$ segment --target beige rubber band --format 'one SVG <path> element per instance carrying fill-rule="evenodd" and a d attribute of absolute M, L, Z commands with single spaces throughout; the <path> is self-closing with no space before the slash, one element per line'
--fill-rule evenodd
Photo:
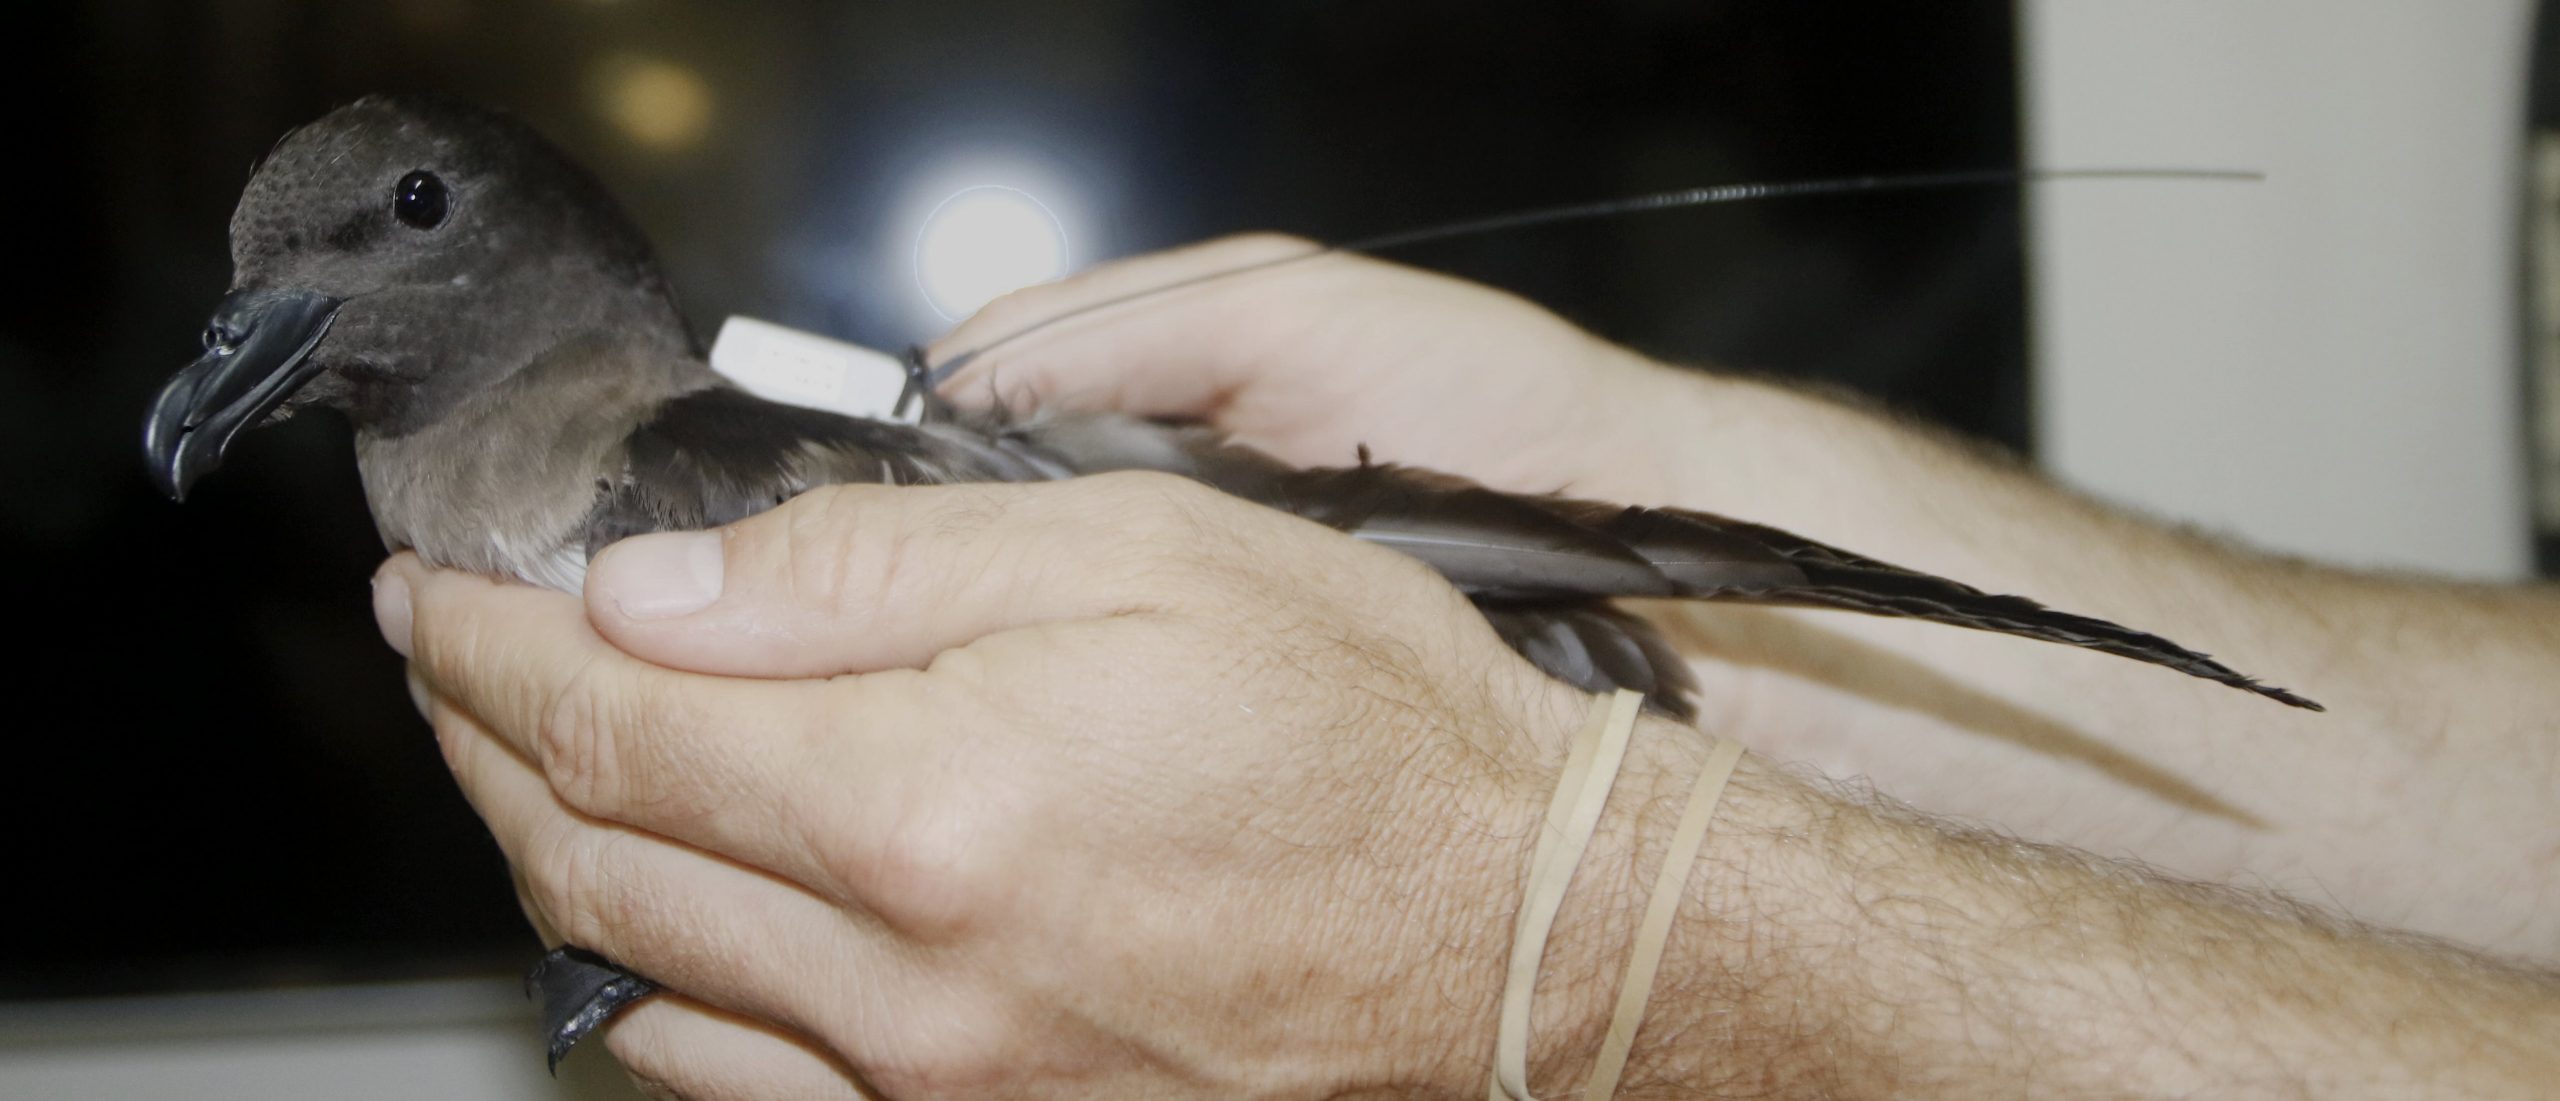
<path fill-rule="evenodd" d="M 1739 743 L 1718 739 L 1694 784 L 1690 798 L 1677 826 L 1642 919 L 1603 1046 L 1584 1093 L 1584 1101 L 1608 1101 L 1617 1088 L 1652 991 L 1672 925 L 1717 806 L 1744 749 Z"/>
<path fill-rule="evenodd" d="M 1499 1018 L 1493 1081 L 1488 1085 L 1488 1101 L 1533 1101 L 1526 1082 L 1530 1004 L 1544 948 L 1565 892 L 1592 835 L 1621 766 L 1643 697 L 1622 689 L 1613 696 L 1595 703 L 1593 713 L 1570 751 L 1533 854 L 1518 921 Z"/>

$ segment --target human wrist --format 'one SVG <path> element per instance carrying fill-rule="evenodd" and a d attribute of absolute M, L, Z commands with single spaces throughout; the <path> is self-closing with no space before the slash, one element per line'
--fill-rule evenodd
<path fill-rule="evenodd" d="M 1570 395 L 1559 399 L 1549 422 L 1558 452 L 1539 484 L 1551 492 L 1560 482 L 1568 495 L 1654 506 L 1685 503 L 1679 494 L 1689 480 L 1686 470 L 1698 458 L 1689 436 L 1697 432 L 1706 373 L 1667 365 L 1633 350 L 1589 336 L 1580 369 L 1570 372 Z"/>
<path fill-rule="evenodd" d="M 1839 1069 L 1863 1058 L 1842 1025 L 1841 948 L 1854 915 L 1843 913 L 1826 874 L 1835 849 L 1863 845 L 1839 818 L 1846 806 L 1746 755 L 1727 781 L 1682 892 L 1643 1020 L 1615 1095 L 1622 1101 L 1704 1095 L 1838 1095 Z M 1633 796 L 1618 862 L 1630 880 L 1621 912 L 1610 916 L 1611 954 L 1599 964 L 1607 978 L 1598 1013 L 1612 1009 L 1639 917 L 1675 840 L 1676 826 L 1715 741 L 1686 727 L 1660 721 L 1657 743 L 1665 749 Z M 1581 1088 L 1591 1060 L 1582 1058 L 1571 1084 Z"/>
<path fill-rule="evenodd" d="M 1644 505 L 1688 508 L 1768 519 L 1770 507 L 1790 503 L 1799 512 L 1823 475 L 1806 462 L 1820 457 L 1822 442 L 1840 434 L 1837 426 L 1820 423 L 1830 418 L 1862 418 L 1863 414 L 1766 381 L 1657 360 L 1612 345 L 1611 365 L 1603 372 L 1616 399 L 1603 404 L 1608 421 L 1587 426 L 1587 435 L 1607 449 L 1611 481 L 1604 496 Z"/>
<path fill-rule="evenodd" d="M 2044 1081 L 2055 1090 L 2191 1092 L 2259 1073 L 2283 1080 L 2304 1070 L 2276 1048 L 2319 1049 L 2321 1032 L 2307 1021 L 2247 1023 L 2234 1013 L 2263 979 L 2219 971 L 2216 956 L 2192 952 L 2195 937 L 2250 926 L 2269 943 L 2318 954 L 2330 931 L 2300 943 L 2297 921 L 2094 865 L 2079 855 L 1952 833 L 1924 819 L 1828 794 L 1748 757 L 1727 789 L 1684 897 L 1617 1099 L 1719 1096 L 1975 1096 L 1986 1083 Z M 1708 744 L 1685 726 L 1645 720 L 1547 944 L 1532 1011 L 1530 1089 L 1538 1097 L 1578 1096 L 1593 1068 L 1649 889 Z M 1472 1024 L 1434 1093 L 1470 1099 L 1483 1093 L 1510 925 L 1535 837 L 1536 797 L 1515 798 L 1518 822 L 1484 914 L 1475 971 L 1490 976 L 1466 990 Z M 2178 1020 L 2256 1029 L 2270 1050 L 2236 1053 L 2158 1016 L 2167 1006 Z M 2160 1051 L 2178 1051 L 2192 1063 L 2164 1067 L 2145 1060 Z M 1930 1009 L 1951 1004 L 1974 1007 L 1958 1021 Z"/>
<path fill-rule="evenodd" d="M 1441 875 L 1436 938 L 1449 947 L 1432 981 L 1406 984 L 1416 993 L 1417 1055 L 1429 1060 L 1394 1094 L 1475 1100 L 1484 1097 L 1492 1071 L 1509 966 L 1533 879 L 1532 864 L 1576 735 L 1609 700 L 1556 686 L 1521 708 L 1521 723 L 1487 759 L 1501 760 L 1458 793 L 1460 805 L 1442 811 L 1432 843 L 1453 858 Z M 1660 744 L 1665 726 L 1680 740 L 1694 740 L 1694 731 L 1645 717 L 1636 729 L 1588 847 L 1575 865 L 1542 953 L 1529 1005 L 1528 1084 L 1536 1097 L 1558 1096 L 1581 1085 L 1604 1034 L 1606 1018 L 1643 900 L 1635 891 L 1634 853 L 1650 807 L 1661 798 L 1665 760 L 1683 752 L 1678 745 Z"/>
<path fill-rule="evenodd" d="M 1770 504 L 1810 496 L 1803 491 L 1820 474 L 1805 467 L 1806 455 L 1795 454 L 1805 443 L 1822 441 L 1809 421 L 1830 411 L 1813 398 L 1764 381 L 1695 367 L 1649 361 L 1642 378 L 1645 448 L 1658 485 L 1652 503 L 1767 519 Z"/>
<path fill-rule="evenodd" d="M 1534 1007 L 1530 1085 L 1538 1097 L 1578 1097 L 1593 1072 L 1651 886 L 1674 826 L 1678 789 L 1705 757 L 1697 732 L 1663 720 L 1641 720 L 1600 823 L 1576 873 L 1548 943 Z M 1645 1042 L 1668 1032 L 1683 1032 L 1691 1006 L 1649 1005 L 1652 1038 L 1641 1034 L 1620 1092 L 1627 1097 L 1641 1096 L 1668 1077 L 1682 1077 L 1659 1042 Z M 1697 942 L 1667 947 L 1665 986 L 1688 986 Z M 1678 932 L 1694 932 L 1699 915 L 1684 897 Z M 1699 894 L 1694 879 L 1686 895 Z"/>
<path fill-rule="evenodd" d="M 1743 1081 L 1796 1080 L 1821 1068 L 1788 1066 L 1779 1054 L 1811 1051 L 1813 982 L 1818 973 L 1790 931 L 1806 900 L 1799 895 L 1801 853 L 1772 839 L 1802 839 L 1815 819 L 1804 789 L 1746 760 L 1713 818 L 1706 847 L 1685 887 L 1659 974 L 1617 1097 L 1696 1096 L 1705 1087 Z M 1649 717 L 1641 721 L 1591 844 L 1579 863 L 1545 950 L 1531 1010 L 1529 1084 L 1535 1096 L 1573 1096 L 1585 1087 L 1610 1024 L 1640 922 L 1680 817 L 1713 743 L 1685 725 Z M 1502 967 L 1537 832 L 1529 827 L 1501 857 L 1508 875 L 1496 878 L 1502 936 L 1480 968 L 1494 975 L 1477 1014 L 1476 1038 L 1459 1055 L 1455 1092 L 1470 1099 L 1484 1090 Z M 1543 806 L 1516 810 L 1534 823 Z"/>
<path fill-rule="evenodd" d="M 2052 1096 L 2381 1096 L 2492 1091 L 2435 1089 L 2454 1082 L 2511 1084 L 2547 1075 L 2552 981 L 2428 944 L 2388 940 L 2269 898 L 2194 888 L 2075 853 L 1952 828 L 1893 807 L 1837 797 L 1747 759 L 1728 791 L 1690 890 L 1620 1100 L 1677 1096 L 1969 1097 L 2023 1081 Z M 2423 1019 L 2402 1016 L 2422 996 L 2470 1007 Z M 1638 868 L 1668 830 L 1638 823 Z M 2388 1044 L 2361 1039 L 2376 1021 L 2393 1022 Z"/>

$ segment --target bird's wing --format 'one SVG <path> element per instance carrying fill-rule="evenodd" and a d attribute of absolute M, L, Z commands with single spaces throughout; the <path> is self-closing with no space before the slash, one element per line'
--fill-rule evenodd
<path fill-rule="evenodd" d="M 621 472 L 604 486 L 587 524 L 586 547 L 590 556 L 615 540 L 648 532 L 716 527 L 765 511 L 815 486 L 852 483 L 929 484 L 963 481 L 1023 481 L 1067 476 L 1071 472 L 1015 439 L 959 426 L 922 427 L 860 419 L 763 400 L 738 389 L 715 386 L 673 399 L 627 438 Z"/>
<path fill-rule="evenodd" d="M 1301 470 L 1230 442 L 1214 430 L 1103 415 L 1050 418 L 1010 427 L 1008 433 L 1080 473 L 1141 469 L 1178 474 L 1415 557 L 1438 571 L 1472 599 L 1506 643 L 1548 674 L 1590 691 L 1638 690 L 1653 710 L 1685 719 L 1694 712 L 1688 696 L 1695 682 L 1686 663 L 1648 623 L 1605 604 L 1607 596 L 1680 596 L 1677 585 L 1635 545 L 1557 514 L 1537 499 L 1497 492 L 1454 477 L 1371 463 L 1348 469 Z M 1767 580 L 1771 570 L 1793 571 L 1780 559 L 1745 539 L 1728 546 L 1733 580 Z"/>
<path fill-rule="evenodd" d="M 1580 616 L 1567 627 L 1538 625 L 1535 619 L 1600 598 L 1662 596 L 1825 608 L 1923 620 L 2081 647 L 2158 665 L 2316 711 L 2318 704 L 2282 688 L 2266 685 L 2166 638 L 1884 562 L 1770 527 L 1690 510 L 1636 507 L 1560 497 L 1500 493 L 1453 476 L 1383 463 L 1313 470 L 1292 468 L 1198 428 L 1157 428 L 1181 459 L 1146 462 L 1419 558 L 1479 602 L 1524 654 L 1541 637 L 1553 642 L 1540 652 L 1564 654 L 1563 640 L 1614 629 L 1627 637 L 1606 653 L 1662 655 L 1671 652 L 1637 620 Z M 1151 452 L 1124 439 L 1138 423 L 1122 421 L 1101 447 L 1070 434 L 1061 449 L 1080 465 Z M 1608 666 L 1539 662 L 1564 679 L 1592 686 Z M 1654 661 L 1651 684 L 1687 683 Z M 1612 685 L 1651 690 L 1622 679 Z"/>
<path fill-rule="evenodd" d="M 1590 606 L 1613 597 L 1672 597 L 1828 608 L 1916 619 L 2077 646 L 2159 665 L 2309 709 L 2317 703 L 2258 681 L 2162 637 L 1887 563 L 1777 529 L 1700 512 L 1498 492 L 1454 476 L 1389 464 L 1313 469 L 1292 468 L 1207 429 L 1113 416 L 1063 416 L 1023 422 L 952 422 L 919 427 L 861 420 L 771 403 L 725 387 L 677 398 L 631 436 L 622 480 L 603 495 L 589 526 L 589 550 L 636 532 L 717 526 L 772 507 L 814 485 L 847 482 L 923 483 L 1038 480 L 1114 470 L 1145 469 L 1175 473 L 1406 554 L 1433 567 L 1484 609 L 1506 640 L 1552 674 L 1585 687 L 1642 690 L 1662 710 L 1685 711 L 1686 668 L 1642 620 Z"/>
<path fill-rule="evenodd" d="M 1476 605 L 1506 644 L 1546 673 L 1592 693 L 1608 693 L 1622 688 L 1643 693 L 1650 708 L 1685 722 L 1694 717 L 1693 693 L 1696 685 L 1688 664 L 1648 623 L 1603 601 L 1513 603 L 1481 601 Z"/>
<path fill-rule="evenodd" d="M 2323 710 L 2316 702 L 2280 687 L 2268 685 L 2168 639 L 2102 619 L 2057 610 L 2021 596 L 1990 593 L 1950 579 L 1873 559 L 1778 529 L 1695 511 L 1641 508 L 1544 497 L 1546 507 L 1583 524 L 1624 537 L 1671 577 L 1685 596 L 1707 596 L 1762 604 L 1830 608 L 1876 615 L 1911 618 L 2081 647 L 2153 664 L 2257 694 L 2298 708 Z M 1755 544 L 1801 575 L 1753 581 L 1736 578 L 1725 549 L 1737 540 Z"/>
<path fill-rule="evenodd" d="M 1444 475 L 1373 465 L 1279 476 L 1269 503 L 1430 561 L 1464 590 L 1497 601 L 1658 595 L 1825 608 L 1915 619 L 2076 646 L 2159 665 L 2311 710 L 2319 705 L 2299 695 L 2258 681 L 2166 638 L 1880 561 L 1770 527 L 1688 510 L 1645 508 L 1571 499 L 1497 494 Z"/>

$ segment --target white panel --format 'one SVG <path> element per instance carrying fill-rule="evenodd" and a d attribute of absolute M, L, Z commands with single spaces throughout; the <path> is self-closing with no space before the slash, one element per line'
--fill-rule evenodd
<path fill-rule="evenodd" d="M 135 1101 L 184 1098 L 188 1101 L 452 1101 L 636 1101 L 640 1096 L 601 1045 L 573 1053 L 556 1081 L 546 1074 L 533 1011 L 514 982 L 417 984 L 0 1006 L 0 1098 L 54 1101 Z"/>
<path fill-rule="evenodd" d="M 2261 184 L 2123 182 L 2047 184 L 2031 192 L 2038 448 L 2049 470 L 2104 497 L 2279 549 L 2357 565 L 2402 566 L 2476 577 L 2523 576 L 2529 557 L 2518 388 L 2518 224 L 2523 82 L 2532 7 L 2523 0 L 2150 0 L 2027 0 L 2020 6 L 2028 159 L 2045 166 L 2207 166 L 2263 169 Z"/>

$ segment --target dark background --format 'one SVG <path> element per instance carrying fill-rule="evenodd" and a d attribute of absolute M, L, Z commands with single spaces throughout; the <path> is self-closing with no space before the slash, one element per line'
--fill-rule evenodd
<path fill-rule="evenodd" d="M 1250 228 L 1339 239 L 1511 209 L 1702 184 L 2013 165 L 2017 131 L 2009 3 L 1787 5 L 1699 1 L 1177 4 L 1144 0 L 718 4 L 647 0 L 398 0 L 366 4 L 259 2 L 26 5 L 12 28 L 20 77 L 10 204 L 11 279 L 0 343 L 0 529 L 17 636 L 5 795 L 7 872 L 0 996 L 40 996 L 512 970 L 534 953 L 493 847 L 452 787 L 367 611 L 366 580 L 383 553 L 366 517 L 343 426 L 318 417 L 252 436 L 183 509 L 153 496 L 139 466 L 139 416 L 153 388 L 187 359 L 228 275 L 224 223 L 251 162 L 288 128 L 368 91 L 443 91 L 516 110 L 596 169 L 656 238 L 698 327 L 740 311 L 894 348 L 931 334 L 904 263 L 922 186 L 961 149 L 999 150 L 1044 165 L 1080 208 L 1079 263 Z M 1431 247 L 1398 257 L 1515 289 L 1606 335 L 1667 357 L 1834 380 L 2015 448 L 2025 446 L 2023 267 L 2016 196 L 1997 190 L 1765 202 L 1531 231 Z M 614 123 L 615 90 L 638 70 L 690 79 L 708 110 L 697 138 L 651 144 Z"/>

